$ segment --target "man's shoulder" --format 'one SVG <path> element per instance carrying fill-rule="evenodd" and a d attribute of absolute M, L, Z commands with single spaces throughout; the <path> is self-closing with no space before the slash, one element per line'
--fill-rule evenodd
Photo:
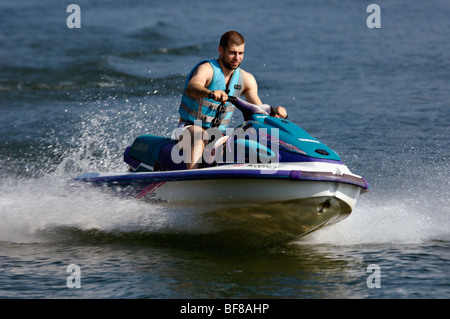
<path fill-rule="evenodd" d="M 194 75 L 200 74 L 205 75 L 210 77 L 213 73 L 213 69 L 210 63 L 207 62 L 210 62 L 205 60 L 197 65 L 198 66 L 194 69 L 193 74 Z"/>
<path fill-rule="evenodd" d="M 241 68 L 239 68 L 240 72 L 245 76 L 252 75 L 250 73 Z"/>
<path fill-rule="evenodd" d="M 254 76 L 251 73 L 244 70 L 240 68 L 240 70 L 244 79 L 244 83 L 249 84 L 256 82 L 256 80 Z"/>
<path fill-rule="evenodd" d="M 239 68 L 239 69 L 241 73 L 244 78 L 244 80 L 247 79 L 253 79 L 254 81 L 254 76 L 249 72 L 246 71 L 241 68 Z"/>
<path fill-rule="evenodd" d="M 203 61 L 202 60 L 199 64 L 198 62 L 197 68 L 205 68 L 212 69 L 212 66 L 210 61 L 206 60 Z"/>

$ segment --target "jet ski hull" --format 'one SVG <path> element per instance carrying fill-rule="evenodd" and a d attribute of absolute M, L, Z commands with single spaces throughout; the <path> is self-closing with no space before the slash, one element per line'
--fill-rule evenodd
<path fill-rule="evenodd" d="M 292 163 L 285 165 L 235 164 L 203 169 L 161 172 L 154 172 L 110 174 L 92 173 L 79 176 L 76 180 L 107 188 L 122 196 L 131 196 L 152 204 L 164 204 L 165 208 L 192 216 L 205 225 L 204 229 L 208 229 L 215 233 L 232 232 L 248 238 L 265 238 L 272 242 L 286 242 L 303 236 L 323 226 L 338 222 L 350 215 L 360 194 L 367 189 L 367 183 L 363 178 L 353 174 L 343 164 L 319 163 Z"/>

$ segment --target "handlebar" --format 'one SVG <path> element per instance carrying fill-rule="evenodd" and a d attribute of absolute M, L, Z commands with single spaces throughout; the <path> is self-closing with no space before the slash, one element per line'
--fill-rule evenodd
<path fill-rule="evenodd" d="M 228 101 L 233 104 L 236 105 L 238 101 L 238 98 L 234 96 L 228 96 Z"/>
<path fill-rule="evenodd" d="M 272 107 L 268 104 L 258 105 L 253 104 L 234 96 L 228 96 L 228 101 L 234 105 L 243 113 L 244 117 L 245 118 L 246 118 L 250 115 L 255 114 L 264 114 L 272 116 L 278 116 L 278 108 Z M 286 119 L 287 117 L 287 113 L 284 118 Z"/>

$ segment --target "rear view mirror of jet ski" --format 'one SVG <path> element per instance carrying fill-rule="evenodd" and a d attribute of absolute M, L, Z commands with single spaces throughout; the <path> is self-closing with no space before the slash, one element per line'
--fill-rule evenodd
<path fill-rule="evenodd" d="M 337 223 L 350 215 L 360 194 L 366 192 L 370 186 L 364 178 L 352 173 L 336 152 L 289 120 L 273 116 L 277 113 L 269 106 L 254 105 L 236 97 L 229 97 L 229 101 L 243 113 L 245 122 L 235 128 L 224 131 L 214 128 L 206 130 L 209 140 L 202 157 L 201 168 L 188 170 L 185 163 L 190 153 L 190 143 L 155 135 L 144 135 L 137 137 L 124 153 L 124 160 L 129 166 L 129 172 L 113 173 L 90 173 L 75 177 L 76 181 L 88 183 L 95 186 L 102 186 L 120 196 L 129 196 L 146 202 L 163 204 L 169 209 L 191 215 L 213 233 L 228 234 L 235 240 L 244 240 L 257 237 L 273 243 L 285 243 L 299 238 L 326 225 Z"/>

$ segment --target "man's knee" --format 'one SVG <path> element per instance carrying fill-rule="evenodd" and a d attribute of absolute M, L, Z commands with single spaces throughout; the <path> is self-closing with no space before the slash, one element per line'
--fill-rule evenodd
<path fill-rule="evenodd" d="M 203 144 L 204 142 L 209 140 L 207 131 L 201 127 L 196 125 L 193 125 L 186 128 L 180 138 L 185 138 L 189 140 L 190 140 L 191 144 L 198 143 L 196 142 L 203 141 Z"/>

